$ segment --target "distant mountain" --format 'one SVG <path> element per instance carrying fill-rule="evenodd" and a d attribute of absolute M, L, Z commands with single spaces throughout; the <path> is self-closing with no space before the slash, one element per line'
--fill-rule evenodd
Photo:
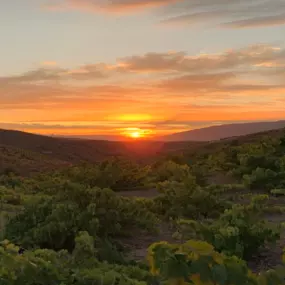
<path fill-rule="evenodd" d="M 241 123 L 229 124 L 214 126 L 198 129 L 177 133 L 176 133 L 162 137 L 161 139 L 165 141 L 212 141 L 224 139 L 234 137 L 247 135 L 266 131 L 278 129 L 285 128 L 285 120 L 281 120 L 283 121 L 265 122 Z"/>

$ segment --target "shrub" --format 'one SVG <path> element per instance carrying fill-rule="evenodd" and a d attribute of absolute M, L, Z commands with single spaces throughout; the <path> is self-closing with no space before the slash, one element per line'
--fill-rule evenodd
<path fill-rule="evenodd" d="M 185 237 L 186 238 L 193 237 L 200 238 L 212 244 L 215 248 L 217 250 L 228 255 L 235 255 L 244 259 L 248 259 L 258 252 L 259 249 L 267 244 L 276 242 L 280 237 L 281 228 L 262 219 L 262 213 L 261 209 L 264 205 L 264 200 L 267 197 L 257 196 L 252 201 L 250 205 L 245 206 L 235 205 L 230 209 L 225 211 L 218 220 L 207 222 L 201 222 L 182 220 L 180 222 L 181 230 Z"/>

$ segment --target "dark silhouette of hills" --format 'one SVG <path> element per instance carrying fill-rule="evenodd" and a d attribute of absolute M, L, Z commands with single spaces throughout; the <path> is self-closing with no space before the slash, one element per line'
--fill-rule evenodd
<path fill-rule="evenodd" d="M 165 141 L 212 141 L 241 136 L 262 132 L 272 130 L 280 129 L 285 127 L 285 120 L 281 120 L 283 121 L 265 122 L 241 123 L 230 124 L 215 126 L 192 130 L 173 134 L 162 137 L 161 139 Z"/>
<path fill-rule="evenodd" d="M 200 143 L 184 142 L 177 143 L 173 142 L 168 143 L 156 141 L 113 141 L 71 138 L 54 137 L 39 135 L 13 130 L 6 130 L 0 129 L 0 173 L 9 168 L 13 169 L 19 173 L 23 174 L 39 172 L 49 169 L 54 169 L 84 162 L 95 163 L 113 157 L 123 157 L 141 162 L 148 162 L 153 160 L 159 156 L 165 155 L 171 152 L 175 152 L 187 148 L 191 148 L 200 145 Z"/>
<path fill-rule="evenodd" d="M 265 136 L 276 137 L 284 136 L 285 130 L 285 121 L 274 122 L 235 124 L 218 126 L 200 129 L 176 134 L 166 137 L 166 141 L 150 141 L 146 140 L 128 141 L 112 141 L 64 138 L 45 136 L 11 130 L 4 130 L 0 129 L 0 173 L 4 172 L 8 169 L 12 169 L 23 175 L 27 175 L 68 166 L 84 162 L 94 163 L 112 157 L 122 157 L 134 160 L 138 162 L 147 163 L 155 161 L 160 157 L 164 157 L 173 154 L 197 152 L 213 152 L 218 150 L 224 146 L 233 142 L 240 144 L 257 141 L 261 139 Z"/>

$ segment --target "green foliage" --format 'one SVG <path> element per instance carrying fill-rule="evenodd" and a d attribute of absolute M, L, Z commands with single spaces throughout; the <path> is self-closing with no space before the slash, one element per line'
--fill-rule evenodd
<path fill-rule="evenodd" d="M 15 175 L 16 174 L 10 173 L 5 175 L 0 175 L 0 186 L 7 186 L 5 187 L 16 189 L 14 188 L 19 187 L 21 186 L 23 181 L 20 177 Z"/>
<path fill-rule="evenodd" d="M 126 266 L 112 265 L 105 263 L 101 263 L 94 257 L 94 249 L 92 246 L 92 239 L 85 231 L 76 238 L 75 244 L 76 244 L 74 252 L 70 254 L 66 251 L 62 250 L 58 252 L 45 249 L 40 249 L 33 251 L 27 251 L 22 255 L 18 255 L 19 248 L 8 241 L 2 242 L 0 248 L 0 264 L 1 262 L 0 277 L 1 285 L 53 285 L 69 285 L 73 284 L 78 285 L 95 284 L 110 285 L 116 284 L 127 285 L 146 285 L 147 280 L 151 279 L 150 273 L 134 266 Z"/>
<path fill-rule="evenodd" d="M 33 247 L 37 246 L 42 247 L 59 250 L 64 248 L 70 250 L 74 247 L 73 241 L 76 235 L 79 231 L 88 231 L 93 237 L 97 237 L 101 239 L 122 235 L 137 227 L 149 230 L 154 230 L 157 222 L 156 217 L 146 209 L 138 206 L 140 205 L 134 200 L 120 197 L 112 191 L 108 189 L 92 188 L 88 188 L 71 183 L 55 196 L 34 201 L 26 204 L 24 210 L 14 217 L 12 217 L 7 225 L 6 234 L 7 238 L 14 242 L 20 243 L 27 247 Z"/>
<path fill-rule="evenodd" d="M 257 189 L 261 190 L 264 189 L 269 190 L 273 188 L 285 187 L 285 167 L 284 169 L 285 161 L 285 149 L 282 143 L 282 139 L 273 139 L 265 136 L 261 141 L 254 143 L 244 144 L 233 148 L 225 149 L 226 154 L 227 153 L 235 151 L 235 155 L 234 159 L 227 156 L 228 160 L 232 162 L 231 168 L 229 168 L 230 172 L 238 177 L 243 177 L 244 183 L 252 189 Z"/>
<path fill-rule="evenodd" d="M 167 161 L 163 163 L 154 168 L 153 169 L 153 176 L 154 182 L 174 181 L 181 182 L 185 181 L 191 174 L 190 168 L 187 164 L 181 165 L 176 163 L 172 161 Z"/>
<path fill-rule="evenodd" d="M 253 189 L 272 189 L 276 184 L 277 177 L 277 173 L 269 169 L 259 168 L 259 167 L 253 171 L 250 175 L 244 175 L 243 179 L 245 184 L 249 187 Z"/>
<path fill-rule="evenodd" d="M 111 159 L 113 160 L 108 160 L 96 165 L 92 165 L 86 164 L 82 166 L 78 166 L 70 168 L 60 174 L 65 178 L 71 181 L 92 187 L 109 188 L 116 191 L 121 190 L 126 190 L 144 186 L 147 182 L 147 175 L 149 174 L 150 168 L 141 166 L 133 162 L 123 159 Z"/>
<path fill-rule="evenodd" d="M 285 196 L 285 189 L 272 189 L 270 192 L 270 194 L 277 196 Z"/>
<path fill-rule="evenodd" d="M 230 256 L 235 255 L 244 259 L 248 259 L 258 252 L 259 249 L 267 244 L 276 242 L 280 237 L 280 227 L 265 221 L 262 217 L 262 211 L 261 209 L 265 204 L 266 197 L 262 196 L 257 196 L 252 201 L 250 205 L 243 206 L 239 205 L 234 205 L 232 209 L 226 210 L 219 219 L 207 222 L 201 222 L 182 220 L 180 222 L 182 232 L 186 237 L 198 237 L 214 245 L 215 249 Z"/>
<path fill-rule="evenodd" d="M 249 193 L 249 189 L 261 191 L 266 190 L 275 196 L 285 195 L 285 151 L 284 138 L 278 139 L 265 137 L 260 141 L 240 144 L 238 140 L 231 142 L 205 144 L 204 149 L 181 154 L 171 160 L 163 160 L 146 167 L 124 159 L 112 159 L 95 164 L 76 165 L 50 173 L 46 173 L 30 178 L 22 178 L 9 171 L 0 177 L 0 225 L 1 237 L 9 239 L 0 244 L 0 284 L 7 285 L 126 285 L 166 284 L 225 285 L 245 284 L 266 285 L 280 285 L 284 266 L 279 271 L 275 269 L 256 275 L 251 273 L 244 260 L 249 260 L 262 248 L 270 243 L 275 243 L 280 236 L 280 226 L 264 221 L 264 213 L 284 214 L 283 198 L 271 197 L 271 203 L 266 203 L 268 196 L 255 196 L 253 191 Z M 147 265 L 127 260 L 124 246 L 120 242 L 121 238 L 127 239 L 139 229 L 148 235 L 157 230 L 160 219 L 164 219 L 161 227 L 163 232 L 166 221 L 178 222 L 182 240 L 195 239 L 182 244 L 173 245 L 163 242 L 152 245 L 149 250 L 149 259 L 153 276 L 148 270 Z M 155 186 L 159 191 L 159 196 L 152 199 L 121 197 L 116 191 L 129 190 Z M 234 176 L 237 184 L 228 184 L 216 185 L 209 182 L 220 171 L 222 175 L 213 181 L 218 184 L 222 180 Z M 18 254 L 19 248 L 13 244 L 21 245 L 27 249 L 23 254 Z M 150 244 L 155 236 L 147 236 L 146 239 Z M 253 198 L 250 203 L 247 198 Z"/>
<path fill-rule="evenodd" d="M 163 242 L 153 244 L 149 249 L 148 257 L 151 267 L 152 273 L 159 276 L 162 280 L 168 282 L 164 284 L 177 285 L 185 285 L 189 284 L 200 285 L 254 285 L 263 284 L 281 285 L 285 276 L 284 268 L 280 272 L 272 270 L 260 275 L 253 274 L 248 268 L 245 262 L 235 257 L 229 257 L 215 251 L 213 246 L 205 242 L 194 240 L 190 240 L 182 245 L 174 245 Z"/>
<path fill-rule="evenodd" d="M 21 195 L 14 190 L 15 189 L 10 189 L 5 186 L 0 186 L 0 202 L 3 203 L 13 205 L 20 205 L 21 203 Z"/>
<path fill-rule="evenodd" d="M 195 177 L 189 175 L 189 176 L 185 178 L 183 182 L 170 181 L 166 181 L 158 184 L 158 188 L 161 194 L 160 196 L 154 199 L 158 213 L 162 214 L 168 217 L 174 218 L 185 217 L 199 218 L 202 217 L 213 217 L 217 216 L 222 212 L 229 206 L 229 202 L 224 199 L 219 193 L 214 191 L 210 188 L 203 188 L 197 185 Z"/>

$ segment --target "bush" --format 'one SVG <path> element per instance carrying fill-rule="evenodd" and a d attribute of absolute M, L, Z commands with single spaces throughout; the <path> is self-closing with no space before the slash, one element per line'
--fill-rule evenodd
<path fill-rule="evenodd" d="M 261 196 L 257 196 L 252 201 L 250 205 L 244 206 L 234 205 L 231 210 L 226 210 L 224 214 L 217 220 L 209 222 L 201 222 L 182 220 L 180 222 L 181 231 L 185 238 L 193 237 L 200 238 L 214 245 L 215 249 L 230 256 L 235 255 L 244 259 L 248 259 L 258 252 L 260 248 L 265 246 L 268 243 L 274 243 L 280 238 L 281 228 L 262 219 L 262 213 L 261 209 L 264 205 L 264 201 L 265 197 Z"/>
<path fill-rule="evenodd" d="M 285 196 L 285 189 L 272 189 L 270 192 L 272 195 L 277 196 Z"/>
<path fill-rule="evenodd" d="M 282 284 L 285 276 L 285 271 L 283 267 L 276 271 L 272 270 L 259 275 L 253 274 L 248 268 L 245 262 L 235 257 L 225 256 L 215 251 L 213 246 L 205 242 L 197 240 L 190 240 L 183 244 L 170 244 L 163 242 L 153 244 L 149 249 L 148 258 L 151 266 L 151 270 L 154 275 L 159 276 L 162 282 L 167 282 L 162 284 L 185 284 L 204 285 L 208 284 L 223 285 L 258 285 L 267 284 L 278 285 Z"/>
<path fill-rule="evenodd" d="M 6 227 L 6 232 L 7 238 L 14 242 L 22 244 L 26 247 L 35 247 L 37 246 L 56 250 L 65 249 L 72 250 L 74 247 L 74 238 L 79 231 L 87 231 L 95 238 L 103 239 L 116 236 L 125 235 L 134 228 L 140 227 L 147 230 L 154 230 L 158 221 L 154 214 L 142 207 L 136 201 L 118 196 L 112 190 L 108 189 L 90 188 L 80 187 L 77 185 L 71 184 L 63 190 L 59 192 L 57 196 L 48 198 L 47 197 L 27 203 L 24 210 L 16 216 L 11 218 Z"/>
<path fill-rule="evenodd" d="M 23 254 L 19 255 L 19 248 L 7 240 L 1 243 L 0 248 L 0 260 L 1 266 L 0 275 L 1 285 L 32 285 L 39 284 L 43 285 L 60 284 L 91 285 L 95 284 L 108 285 L 120 284 L 121 285 L 146 285 L 147 280 L 151 279 L 151 275 L 146 271 L 138 267 L 130 266 L 111 265 L 106 263 L 99 262 L 95 257 L 95 251 L 92 238 L 85 232 L 81 232 L 76 238 L 74 252 L 70 254 L 66 251 L 62 250 L 58 252 L 52 250 L 42 249 L 31 251 L 27 251 Z"/>
<path fill-rule="evenodd" d="M 210 217 L 215 217 L 222 213 L 225 209 L 229 207 L 229 202 L 224 199 L 219 193 L 215 192 L 210 189 L 201 187 L 197 185 L 194 176 L 188 176 L 183 183 L 174 181 L 167 181 L 158 184 L 158 188 L 161 194 L 161 195 L 155 198 L 154 201 L 156 205 L 157 212 L 167 217 L 176 219 L 180 217 L 189 217 L 193 218 Z"/>

